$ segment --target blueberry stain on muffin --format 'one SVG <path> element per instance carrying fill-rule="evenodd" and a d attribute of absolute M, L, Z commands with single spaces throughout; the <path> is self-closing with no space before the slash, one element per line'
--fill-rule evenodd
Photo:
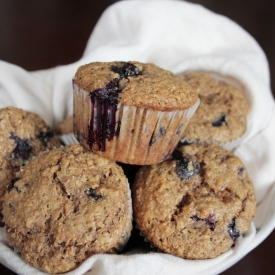
<path fill-rule="evenodd" d="M 119 130 L 115 131 L 116 121 L 115 115 L 117 110 L 117 106 L 119 102 L 119 92 L 120 94 L 123 88 L 120 87 L 120 80 L 124 78 L 128 80 L 128 77 L 135 77 L 141 75 L 142 71 L 135 66 L 135 65 L 128 62 L 121 62 L 121 66 L 110 65 L 110 69 L 111 71 L 118 74 L 120 78 L 115 78 L 111 80 L 107 83 L 105 87 L 97 89 L 89 93 L 92 103 L 93 107 L 92 112 L 92 118 L 88 127 L 89 129 L 89 133 L 88 142 L 91 149 L 94 144 L 97 144 L 100 151 L 105 151 L 106 145 L 106 140 L 112 140 L 115 135 L 119 135 Z"/>
<path fill-rule="evenodd" d="M 15 133 L 11 133 L 10 138 L 14 140 L 16 145 L 13 151 L 14 157 L 17 158 L 23 158 L 21 159 L 26 160 L 29 158 L 32 151 L 32 146 L 29 141 L 28 139 L 23 139 L 13 134 Z"/>

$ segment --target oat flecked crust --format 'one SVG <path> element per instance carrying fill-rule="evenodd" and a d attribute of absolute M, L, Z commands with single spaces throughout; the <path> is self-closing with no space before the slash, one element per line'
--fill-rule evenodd
<path fill-rule="evenodd" d="M 175 76 L 169 71 L 163 69 L 151 63 L 142 63 L 135 61 L 128 61 L 142 71 L 142 74 L 136 77 L 129 77 L 120 82 L 120 87 L 122 91 L 119 96 L 119 100 L 120 104 L 128 106 L 134 106 L 140 108 L 147 108 L 151 110 L 163 111 L 184 110 L 195 104 L 198 98 L 197 94 L 191 85 L 188 84 Z M 110 66 L 121 66 L 122 62 L 93 62 L 79 67 L 75 75 L 74 81 L 80 88 L 90 92 L 105 87 L 107 82 L 119 77 L 118 73 L 116 73 L 110 70 Z"/>

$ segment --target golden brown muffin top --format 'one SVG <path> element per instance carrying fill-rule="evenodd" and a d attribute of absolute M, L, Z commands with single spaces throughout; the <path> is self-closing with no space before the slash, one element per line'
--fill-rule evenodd
<path fill-rule="evenodd" d="M 79 87 L 92 93 L 96 93 L 102 96 L 109 97 L 117 94 L 118 100 L 122 105 L 135 106 L 141 108 L 145 108 L 160 111 L 184 110 L 195 104 L 198 99 L 198 95 L 191 85 L 187 84 L 184 80 L 178 78 L 170 72 L 159 67 L 151 63 L 142 63 L 134 61 L 128 62 L 93 62 L 79 67 L 75 75 L 74 81 Z"/>

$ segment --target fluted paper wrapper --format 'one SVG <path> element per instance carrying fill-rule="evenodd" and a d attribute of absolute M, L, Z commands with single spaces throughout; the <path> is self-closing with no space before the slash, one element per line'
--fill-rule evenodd
<path fill-rule="evenodd" d="M 244 135 L 238 139 L 234 140 L 230 142 L 219 142 L 211 140 L 212 141 L 205 141 L 193 139 L 184 138 L 180 140 L 181 143 L 185 143 L 192 144 L 190 143 L 205 144 L 215 144 L 220 146 L 231 152 L 235 152 L 242 143 L 246 136 Z"/>
<path fill-rule="evenodd" d="M 80 88 L 74 82 L 74 133 L 76 138 L 80 144 L 98 154 L 110 159 L 124 163 L 140 165 L 147 165 L 159 163 L 167 159 L 174 149 L 179 141 L 190 119 L 199 105 L 199 101 L 189 108 L 185 110 L 168 111 L 168 112 L 151 110 L 144 108 L 140 108 L 133 106 L 126 106 L 122 104 L 118 104 L 115 111 L 115 124 L 114 135 L 111 139 L 106 139 L 103 151 L 99 144 L 90 142 L 91 133 L 90 128 L 91 123 L 98 124 L 96 114 L 93 118 L 93 109 L 97 107 L 91 102 L 90 93 Z"/>

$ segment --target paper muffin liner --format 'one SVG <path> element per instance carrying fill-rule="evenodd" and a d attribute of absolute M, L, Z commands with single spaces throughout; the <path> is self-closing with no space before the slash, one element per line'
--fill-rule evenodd
<path fill-rule="evenodd" d="M 95 102 L 94 104 L 90 97 L 90 93 L 80 88 L 74 82 L 74 134 L 79 143 L 86 148 L 98 154 L 110 159 L 124 163 L 140 165 L 147 165 L 159 163 L 167 159 L 174 149 L 179 141 L 190 119 L 199 105 L 199 100 L 192 106 L 185 110 L 179 110 L 166 112 L 162 111 L 156 111 L 144 108 L 140 108 L 133 106 L 126 106 L 120 103 L 116 106 L 101 107 L 106 103 L 102 102 Z"/>
<path fill-rule="evenodd" d="M 59 138 L 65 145 L 70 145 L 79 144 L 79 143 L 75 137 L 73 133 L 68 134 L 60 135 Z"/>
<path fill-rule="evenodd" d="M 246 137 L 245 133 L 243 136 L 238 139 L 228 142 L 219 142 L 211 140 L 212 141 L 205 141 L 194 139 L 192 139 L 184 138 L 180 140 L 181 143 L 185 143 L 192 144 L 190 143 L 205 144 L 215 144 L 220 146 L 231 152 L 234 152 L 243 142 L 243 141 Z"/>

